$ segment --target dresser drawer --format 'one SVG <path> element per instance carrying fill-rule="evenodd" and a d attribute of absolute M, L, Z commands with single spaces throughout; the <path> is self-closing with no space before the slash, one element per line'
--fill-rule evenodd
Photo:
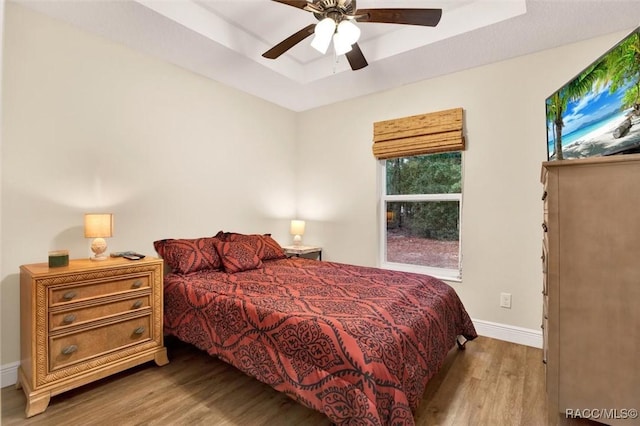
<path fill-rule="evenodd" d="M 151 314 L 73 333 L 49 337 L 49 349 L 50 371 L 52 371 L 85 361 L 98 356 L 130 346 L 151 340 Z"/>
<path fill-rule="evenodd" d="M 102 319 L 128 312 L 138 310 L 149 309 L 151 305 L 151 295 L 147 293 L 131 298 L 97 305 L 75 308 L 69 306 L 70 309 L 60 310 L 49 313 L 49 330 L 54 331 L 62 329 L 98 319 Z"/>
<path fill-rule="evenodd" d="M 149 276 L 139 276 L 100 282 L 88 282 L 81 285 L 75 285 L 60 287 L 54 287 L 49 290 L 49 305 L 54 306 L 67 304 L 86 299 L 101 297 L 124 292 L 138 290 L 150 287 Z"/>

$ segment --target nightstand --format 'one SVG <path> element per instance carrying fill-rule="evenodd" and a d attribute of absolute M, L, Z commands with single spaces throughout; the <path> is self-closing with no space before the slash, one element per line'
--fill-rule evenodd
<path fill-rule="evenodd" d="M 290 257 L 293 256 L 300 257 L 300 255 L 311 254 L 317 254 L 318 260 L 322 261 L 322 248 L 317 246 L 310 246 L 300 245 L 298 246 L 292 245 L 290 246 L 282 246 L 283 249 L 286 255 Z"/>
<path fill-rule="evenodd" d="M 21 362 L 18 373 L 18 388 L 22 387 L 27 399 L 25 413 L 27 418 L 45 411 L 52 396 L 94 381 L 151 360 L 160 366 L 169 363 L 163 341 L 163 260 L 147 257 L 133 262 L 122 258 L 112 258 L 102 261 L 94 261 L 87 259 L 71 260 L 68 266 L 50 268 L 47 262 L 21 266 L 20 282 Z"/>

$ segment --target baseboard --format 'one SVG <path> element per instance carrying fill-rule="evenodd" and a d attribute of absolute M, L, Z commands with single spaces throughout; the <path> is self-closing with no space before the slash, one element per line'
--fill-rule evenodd
<path fill-rule="evenodd" d="M 0 386 L 2 388 L 15 385 L 17 382 L 18 372 L 18 368 L 21 362 L 12 363 L 0 366 Z"/>
<path fill-rule="evenodd" d="M 489 337 L 518 344 L 539 348 L 543 348 L 543 338 L 541 330 L 535 330 L 503 324 L 480 320 L 473 320 L 474 325 L 478 334 L 482 336 Z"/>

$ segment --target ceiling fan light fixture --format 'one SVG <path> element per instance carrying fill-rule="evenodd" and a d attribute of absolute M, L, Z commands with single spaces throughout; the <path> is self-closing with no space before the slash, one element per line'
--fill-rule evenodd
<path fill-rule="evenodd" d="M 342 55 L 352 51 L 352 45 L 356 43 L 360 36 L 360 29 L 349 20 L 343 20 L 338 24 L 336 32 L 333 38 L 333 42 L 336 55 Z"/>
<path fill-rule="evenodd" d="M 352 50 L 352 44 L 354 43 L 349 43 L 347 37 L 342 34 L 337 32 L 333 37 L 334 48 L 336 55 L 342 55 L 347 53 Z"/>
<path fill-rule="evenodd" d="M 320 52 L 320 53 L 325 54 L 328 48 L 331 43 L 332 38 L 336 30 L 336 23 L 332 18 L 327 17 L 316 24 L 314 31 L 315 34 L 311 44 L 312 47 Z"/>
<path fill-rule="evenodd" d="M 343 20 L 338 24 L 337 29 L 337 34 L 340 34 L 343 39 L 350 45 L 352 45 L 358 41 L 361 34 L 360 30 L 352 21 L 348 20 Z"/>

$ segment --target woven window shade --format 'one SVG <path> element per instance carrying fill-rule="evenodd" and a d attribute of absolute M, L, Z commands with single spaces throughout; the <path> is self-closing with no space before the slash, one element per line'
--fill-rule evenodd
<path fill-rule="evenodd" d="M 463 133 L 462 107 L 448 110 L 379 122 L 374 122 L 374 135 L 373 154 L 378 159 L 386 159 L 462 150 L 466 149 Z"/>

